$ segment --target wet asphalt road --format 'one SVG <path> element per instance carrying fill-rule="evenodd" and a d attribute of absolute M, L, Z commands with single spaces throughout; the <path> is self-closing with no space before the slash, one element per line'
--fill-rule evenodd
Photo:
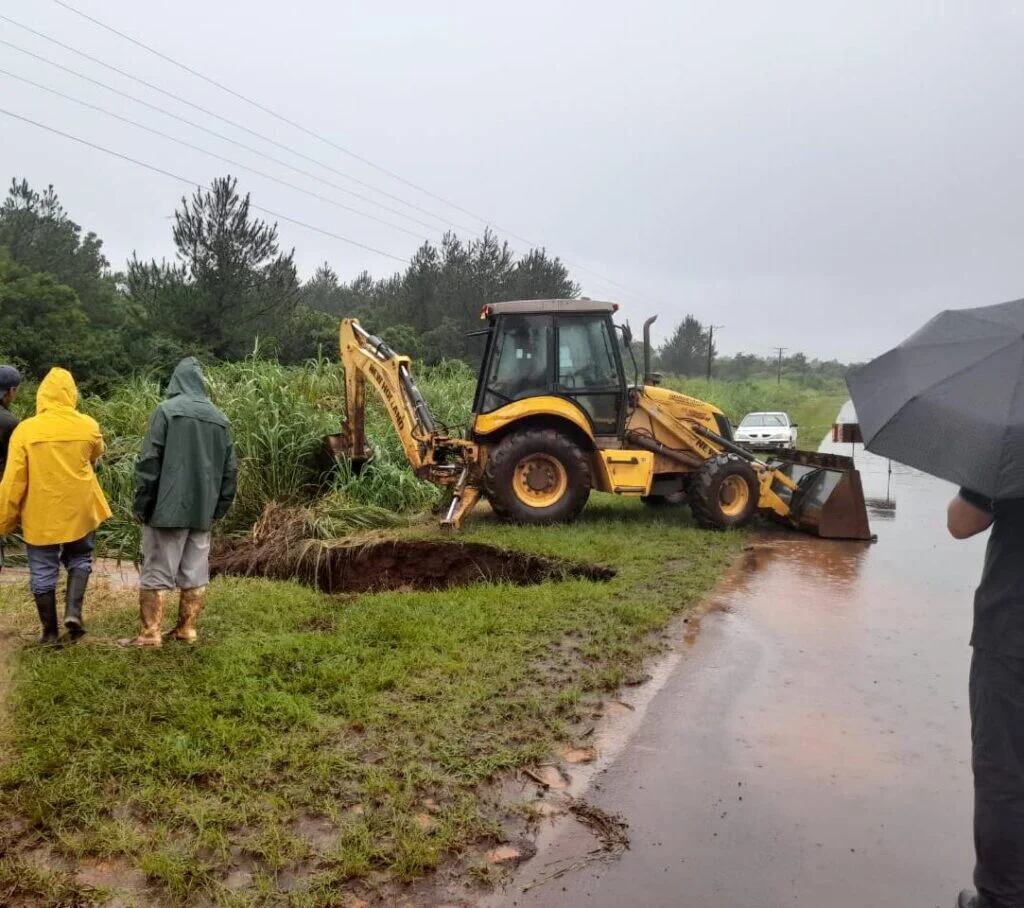
<path fill-rule="evenodd" d="M 951 906 L 958 889 L 970 883 L 972 864 L 967 684 L 971 595 L 980 570 L 985 538 L 957 543 L 944 534 L 944 511 L 953 487 L 897 465 L 890 479 L 886 463 L 856 449 L 868 498 L 885 498 L 888 483 L 896 511 L 872 510 L 875 546 L 771 535 L 749 552 L 736 575 L 723 582 L 682 657 L 652 701 L 628 744 L 594 777 L 585 798 L 629 822 L 632 849 L 610 863 L 593 863 L 523 892 L 524 886 L 592 849 L 594 840 L 571 820 L 562 822 L 535 858 L 522 866 L 499 901 L 504 906 L 725 906 L 731 908 L 782 906 Z"/>

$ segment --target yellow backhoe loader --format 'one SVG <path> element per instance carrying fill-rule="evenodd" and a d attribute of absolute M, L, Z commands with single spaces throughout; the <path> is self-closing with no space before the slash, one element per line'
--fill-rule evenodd
<path fill-rule="evenodd" d="M 860 478 L 850 458 L 796 451 L 781 461 L 761 462 L 733 440 L 729 420 L 716 406 L 659 386 L 660 376 L 651 371 L 650 327 L 653 317 L 644 324 L 643 380 L 633 357 L 630 327 L 613 325 L 616 304 L 584 300 L 535 300 L 496 303 L 483 307 L 486 342 L 469 426 L 463 438 L 438 427 L 411 374 L 411 361 L 362 328 L 356 319 L 342 319 L 339 345 L 346 381 L 346 422 L 341 434 L 328 438 L 333 454 L 350 462 L 356 471 L 373 456 L 364 429 L 366 383 L 370 382 L 383 401 L 416 475 L 452 489 L 443 524 L 457 528 L 482 494 L 499 517 L 524 524 L 573 521 L 593 490 L 635 497 L 655 506 L 687 503 L 701 526 L 723 529 L 747 524 L 758 511 L 825 538 L 869 539 L 870 532 Z M 632 359 L 636 380 L 628 385 L 622 352 Z"/>

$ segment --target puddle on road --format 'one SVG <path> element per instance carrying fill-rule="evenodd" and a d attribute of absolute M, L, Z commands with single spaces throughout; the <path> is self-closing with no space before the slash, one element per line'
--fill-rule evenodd
<path fill-rule="evenodd" d="M 606 710 L 593 735 L 599 758 L 580 773 L 571 768 L 569 791 L 625 814 L 638 838 L 686 849 L 685 863 L 665 859 L 655 883 L 644 875 L 659 858 L 649 846 L 626 854 L 614 865 L 562 876 L 556 885 L 530 886 L 554 867 L 571 864 L 593 847 L 593 838 L 570 817 L 556 817 L 539 827 L 537 857 L 517 871 L 504 890 L 484 900 L 484 906 L 569 906 L 622 904 L 644 886 L 670 904 L 682 885 L 697 883 L 729 904 L 789 903 L 797 890 L 785 868 L 803 860 L 816 888 L 847 890 L 843 856 L 860 871 L 878 873 L 864 842 L 897 850 L 908 827 L 941 830 L 925 808 L 948 801 L 966 777 L 960 687 L 946 667 L 965 659 L 965 623 L 979 555 L 964 547 L 951 549 L 945 536 L 944 509 L 951 487 L 857 451 L 873 529 L 881 538 L 876 544 L 826 540 L 769 528 L 740 557 L 698 613 L 669 627 L 670 652 L 652 667 L 653 682 L 622 694 L 628 708 Z M 736 875 L 727 868 L 750 865 L 775 854 L 780 878 Z M 931 842 L 943 868 L 956 867 L 944 840 Z M 920 799 L 912 793 L 929 785 L 946 796 Z M 873 805 L 851 816 L 849 803 Z M 734 803 L 728 811 L 716 806 L 729 794 Z M 904 860 L 899 873 L 920 872 Z M 930 863 L 925 878 L 942 878 Z"/>

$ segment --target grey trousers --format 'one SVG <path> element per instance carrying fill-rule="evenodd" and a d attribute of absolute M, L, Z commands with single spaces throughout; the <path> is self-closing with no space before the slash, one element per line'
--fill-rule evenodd
<path fill-rule="evenodd" d="M 30 592 L 34 595 L 52 592 L 56 589 L 61 564 L 68 571 L 80 571 L 91 572 L 92 568 L 94 544 L 94 534 L 90 533 L 81 539 L 66 543 L 40 546 L 25 544 L 30 576 L 29 581 Z"/>
<path fill-rule="evenodd" d="M 143 562 L 140 574 L 140 588 L 150 590 L 191 589 L 208 585 L 209 579 L 210 532 L 184 528 L 156 528 L 146 525 L 143 529 Z"/>
<path fill-rule="evenodd" d="M 975 786 L 975 806 L 974 827 L 976 856 L 975 883 L 977 890 L 989 899 L 993 908 L 1021 908 L 1024 904 L 1024 658 L 1016 658 L 975 648 L 970 670 L 970 707 L 972 723 L 972 757 Z"/>

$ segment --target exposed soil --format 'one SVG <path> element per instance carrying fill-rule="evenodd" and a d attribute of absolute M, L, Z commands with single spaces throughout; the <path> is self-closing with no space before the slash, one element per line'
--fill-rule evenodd
<path fill-rule="evenodd" d="M 343 545 L 305 541 L 267 558 L 265 541 L 248 538 L 241 540 L 226 540 L 217 547 L 211 558 L 211 573 L 278 579 L 294 579 L 329 593 L 419 589 L 433 590 L 482 582 L 501 582 L 524 585 L 571 578 L 605 582 L 616 574 L 611 568 L 538 556 L 480 543 L 428 540 L 387 540 L 351 545 Z"/>

